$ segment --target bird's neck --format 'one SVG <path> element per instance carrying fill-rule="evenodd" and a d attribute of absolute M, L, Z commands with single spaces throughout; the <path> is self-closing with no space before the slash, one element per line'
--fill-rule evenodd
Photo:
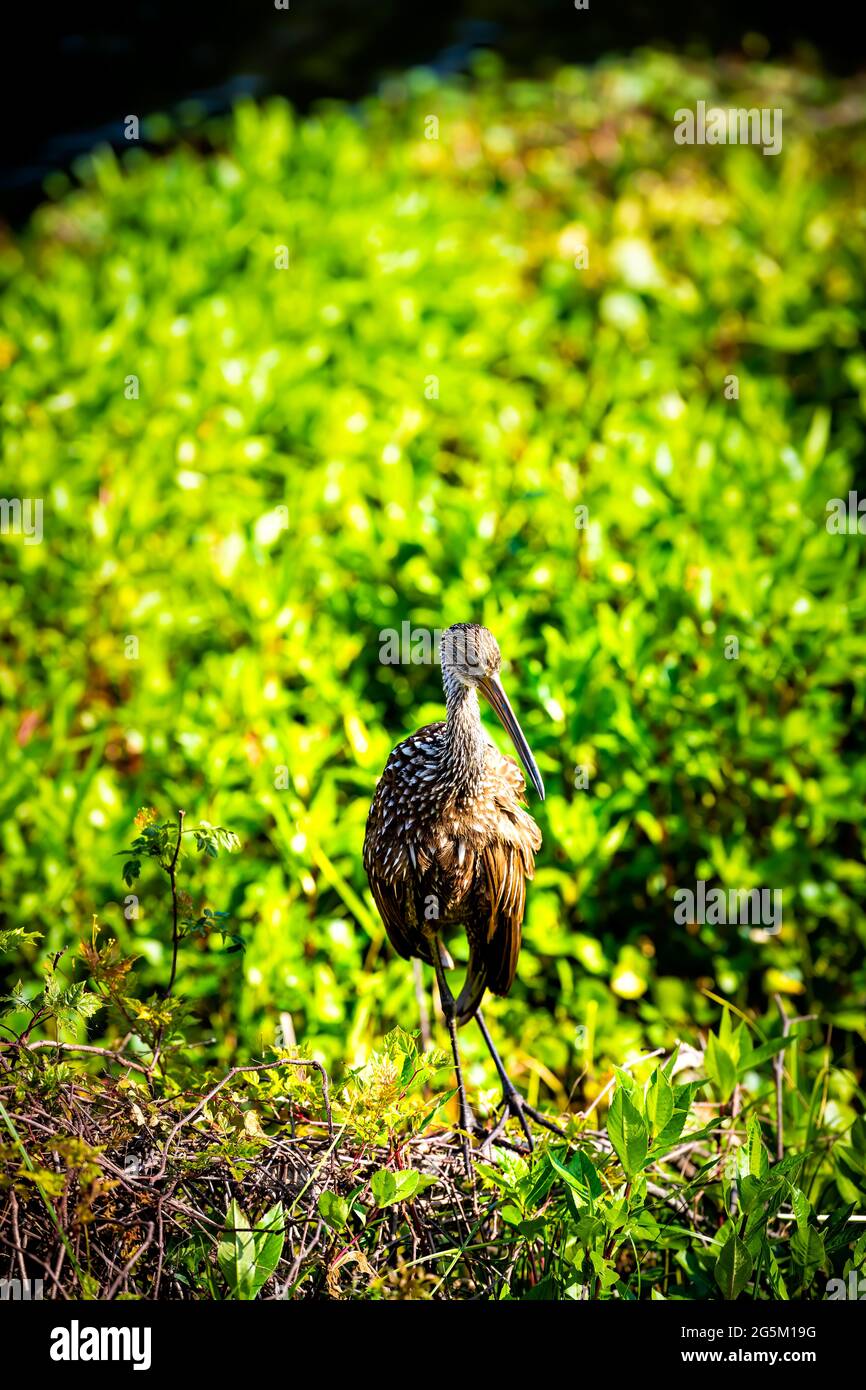
<path fill-rule="evenodd" d="M 447 780 L 460 792 L 470 794 L 478 788 L 483 776 L 486 740 L 481 720 L 477 694 L 475 687 L 467 687 L 446 671 L 443 680 L 445 689 L 447 714 L 445 738 Z"/>

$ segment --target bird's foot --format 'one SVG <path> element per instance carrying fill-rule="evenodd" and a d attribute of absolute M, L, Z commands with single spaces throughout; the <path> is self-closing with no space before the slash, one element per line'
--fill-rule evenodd
<path fill-rule="evenodd" d="M 519 1093 L 510 1081 L 503 1088 L 501 1107 L 502 1112 L 493 1129 L 486 1135 L 481 1149 L 488 1150 L 505 1131 L 508 1119 L 513 1116 L 517 1118 L 527 1142 L 529 1153 L 534 1150 L 534 1142 L 529 1123 L 530 1118 L 563 1139 L 567 1137 L 560 1128 L 526 1101 Z"/>

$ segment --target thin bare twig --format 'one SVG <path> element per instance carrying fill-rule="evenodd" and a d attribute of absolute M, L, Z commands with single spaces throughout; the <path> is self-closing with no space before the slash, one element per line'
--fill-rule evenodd
<path fill-rule="evenodd" d="M 41 1040 L 31 1043 L 25 1044 L 27 1050 L 56 1050 L 87 1054 L 103 1057 L 148 1076 L 150 1072 L 149 1068 L 127 1057 L 122 1052 L 93 1045 L 60 1042 L 52 1040 Z"/>
<path fill-rule="evenodd" d="M 269 1070 L 276 1070 L 284 1066 L 312 1067 L 318 1071 L 322 1078 L 323 1102 L 326 1113 L 329 1137 L 333 1137 L 333 1123 L 329 1095 L 327 1076 L 321 1063 L 307 1059 L 279 1059 L 272 1062 L 237 1066 L 232 1068 L 203 1098 L 195 1108 L 180 1119 L 169 1134 L 163 1150 L 162 1163 L 157 1173 L 147 1176 L 143 1180 L 154 1182 L 164 1177 L 167 1169 L 168 1152 L 174 1140 L 179 1132 L 198 1117 L 221 1090 L 238 1075 L 246 1073 L 257 1073 Z"/>
<path fill-rule="evenodd" d="M 170 976 L 165 992 L 166 999 L 171 995 L 175 981 L 177 966 L 179 942 L 179 909 L 176 872 L 182 840 L 185 814 L 184 810 L 178 810 L 178 834 L 173 856 L 168 870 L 170 881 L 172 900 L 172 962 Z"/>

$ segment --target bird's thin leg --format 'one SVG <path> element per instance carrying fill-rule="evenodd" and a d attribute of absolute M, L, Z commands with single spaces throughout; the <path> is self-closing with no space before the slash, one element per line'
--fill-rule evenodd
<path fill-rule="evenodd" d="M 459 1113 L 464 1161 L 468 1177 L 473 1175 L 469 1145 L 469 1133 L 473 1126 L 473 1122 L 467 1099 L 458 1050 L 455 1001 L 447 983 L 438 938 L 434 937 L 433 942 L 434 963 L 442 1011 L 448 1027 L 451 1043 L 457 1082 Z"/>
<path fill-rule="evenodd" d="M 415 956 L 412 961 L 415 991 L 418 1010 L 422 1046 L 425 1051 L 430 1049 L 431 1045 L 430 1025 L 427 996 L 425 989 L 422 960 Z"/>
<path fill-rule="evenodd" d="M 547 1128 L 561 1138 L 565 1137 L 560 1129 L 526 1101 L 517 1091 L 506 1071 L 504 1065 L 491 1037 L 480 1009 L 476 1014 L 476 1019 L 501 1081 L 503 1093 L 503 1113 L 496 1125 L 485 1141 L 485 1146 L 490 1145 L 504 1130 L 509 1114 L 516 1114 L 531 1151 L 534 1147 L 532 1135 L 526 1118 L 527 1114 L 539 1124 Z"/>

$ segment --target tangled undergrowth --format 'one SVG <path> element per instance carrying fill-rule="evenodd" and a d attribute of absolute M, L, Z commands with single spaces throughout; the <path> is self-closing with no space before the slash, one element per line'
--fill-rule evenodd
<path fill-rule="evenodd" d="M 184 1028 L 185 1002 L 175 973 L 180 944 L 188 935 L 226 933 L 221 912 L 191 913 L 177 879 L 190 841 L 208 858 L 237 848 L 237 836 L 221 827 L 163 820 L 146 811 L 124 860 L 124 879 L 133 885 L 147 857 L 165 873 L 171 897 L 172 969 L 165 990 L 143 999 L 137 992 L 136 964 L 94 926 L 71 968 L 62 954 L 49 957 L 41 994 L 19 986 L 5 1002 L 7 1018 L 28 1020 L 0 1042 L 0 1278 L 40 1281 L 46 1298 L 388 1298 L 509 1299 L 820 1297 L 829 1277 L 846 1277 L 866 1263 L 862 1210 L 866 1122 L 842 1123 L 831 1102 L 826 1060 L 810 1090 L 806 1084 L 811 1018 L 790 1018 L 780 999 L 781 1031 L 767 1038 L 754 1020 L 723 1006 L 719 1029 L 662 1057 L 660 1049 L 616 1069 L 589 1109 L 560 1116 L 561 1139 L 545 1132 L 533 1152 L 508 1128 L 492 1145 L 476 1134 L 471 1176 L 464 1171 L 462 1141 L 446 1120 L 455 1097 L 446 1057 L 398 1028 L 367 1062 L 332 1085 L 324 1067 L 286 1038 L 270 1058 L 216 1075 L 202 1068 Z M 108 1045 L 64 1040 L 64 1034 L 105 1011 Z M 11 946 L 16 929 L 0 934 L 0 949 Z"/>
<path fill-rule="evenodd" d="M 452 1093 L 425 1096 L 443 1058 L 418 1052 L 410 1035 L 395 1033 L 364 1076 L 354 1076 L 331 1104 L 326 1076 L 307 1061 L 287 1057 L 232 1070 L 206 1089 L 173 1083 L 170 1050 L 157 1066 L 93 1048 L 99 1073 L 83 1068 L 86 1045 L 3 1044 L 0 1108 L 7 1139 L 0 1147 L 0 1267 L 3 1277 L 41 1279 L 45 1298 L 367 1298 L 371 1299 L 821 1297 L 828 1277 L 864 1267 L 866 1239 L 850 1205 L 837 1200 L 832 1214 L 816 1213 L 805 1191 L 821 1150 L 770 1161 L 761 1121 L 746 1102 L 742 1112 L 697 1100 L 706 1082 L 677 1083 L 677 1055 L 656 1066 L 644 1088 L 622 1071 L 612 1091 L 606 1130 L 592 1128 L 590 1116 L 570 1116 L 568 1140 L 547 1139 L 529 1156 L 512 1135 L 489 1153 L 473 1150 L 473 1181 L 466 1180 L 459 1139 L 432 1122 Z M 836 1144 L 835 1162 L 852 1177 L 866 1165 L 866 1127 L 858 1120 L 846 1144 Z M 690 1074 L 697 1058 L 679 1057 Z"/>

